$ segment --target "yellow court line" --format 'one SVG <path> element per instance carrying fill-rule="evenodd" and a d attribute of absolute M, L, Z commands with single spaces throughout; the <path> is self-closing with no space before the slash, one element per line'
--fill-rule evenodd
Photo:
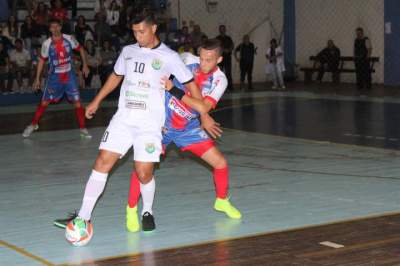
<path fill-rule="evenodd" d="M 35 255 L 29 252 L 24 249 L 14 245 L 2 240 L 0 240 L 0 246 L 4 246 L 22 255 L 38 262 L 44 265 L 49 266 L 54 266 L 56 265 L 50 262 L 45 259 Z"/>
<path fill-rule="evenodd" d="M 122 255 L 108 256 L 104 257 L 93 260 L 83 261 L 82 264 L 96 263 L 96 262 L 126 257 L 131 257 L 140 255 L 145 253 L 152 252 L 159 252 L 178 249 L 183 248 L 193 247 L 210 244 L 244 239 L 262 236 L 267 236 L 282 233 L 288 233 L 296 231 L 310 229 L 318 227 L 338 224 L 351 222 L 355 222 L 370 219 L 385 217 L 391 216 L 400 215 L 399 211 L 395 211 L 378 214 L 373 214 L 365 216 L 359 216 L 347 219 L 339 220 L 325 223 L 308 225 L 304 226 L 296 227 L 289 229 L 277 230 L 268 232 L 264 232 L 242 236 L 228 238 L 224 238 L 216 240 L 204 241 L 196 243 L 179 245 L 165 248 L 157 249 L 150 251 L 129 253 L 121 254 Z M 62 263 L 54 266 L 60 266 L 81 265 L 79 264 L 74 264 Z"/>

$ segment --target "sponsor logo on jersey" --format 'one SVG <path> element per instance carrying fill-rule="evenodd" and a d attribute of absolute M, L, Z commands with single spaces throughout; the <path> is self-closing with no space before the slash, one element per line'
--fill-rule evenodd
<path fill-rule="evenodd" d="M 125 96 L 129 98 L 146 99 L 150 98 L 148 94 L 139 93 L 132 91 L 127 90 L 126 92 L 125 90 Z"/>
<path fill-rule="evenodd" d="M 172 110 L 178 115 L 183 118 L 188 119 L 186 120 L 191 120 L 195 118 L 197 116 L 191 113 L 182 106 L 175 100 L 177 99 L 171 98 L 168 104 L 168 107 Z"/>
<path fill-rule="evenodd" d="M 150 82 L 146 80 L 139 80 L 138 82 L 138 86 L 139 88 L 143 88 L 147 89 L 150 88 Z"/>
<path fill-rule="evenodd" d="M 127 100 L 125 104 L 126 108 L 131 109 L 138 109 L 145 110 L 146 108 L 146 103 L 142 101 L 131 100 Z"/>
<path fill-rule="evenodd" d="M 163 64 L 161 60 L 157 59 L 155 59 L 153 60 L 151 66 L 152 64 L 153 69 L 158 70 L 160 70 L 162 66 L 162 64 Z"/>
<path fill-rule="evenodd" d="M 151 154 L 155 152 L 155 144 L 153 143 L 146 143 L 145 145 L 145 149 L 147 153 Z"/>

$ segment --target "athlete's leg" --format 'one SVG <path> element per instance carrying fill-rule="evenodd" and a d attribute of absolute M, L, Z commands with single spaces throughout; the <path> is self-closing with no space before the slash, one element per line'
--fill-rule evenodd
<path fill-rule="evenodd" d="M 121 154 L 105 150 L 100 150 L 95 162 L 92 172 L 86 185 L 85 191 L 82 204 L 78 215 L 85 220 L 90 220 L 91 214 L 98 199 L 104 190 L 105 185 L 107 180 L 108 174 L 119 158 L 120 158 Z"/>
<path fill-rule="evenodd" d="M 135 168 L 137 175 L 138 178 L 140 182 L 140 190 L 142 197 L 143 204 L 142 215 L 146 212 L 148 212 L 152 215 L 152 207 L 154 198 L 155 190 L 155 181 L 153 175 L 154 163 L 152 162 L 141 162 L 135 161 Z"/>
<path fill-rule="evenodd" d="M 37 125 L 39 121 L 43 114 L 50 102 L 48 101 L 42 100 L 37 107 L 37 108 L 31 123 L 33 125 Z"/>
<path fill-rule="evenodd" d="M 227 163 L 225 158 L 220 151 L 216 148 L 211 140 L 198 143 L 192 144 L 182 149 L 183 150 L 191 151 L 195 155 L 199 157 L 213 167 L 213 175 L 216 193 L 216 200 L 214 204 L 214 209 L 218 211 L 224 212 L 229 217 L 235 219 L 240 219 L 241 215 L 240 211 L 235 208 L 230 202 L 227 196 L 228 195 L 229 179 L 229 172 Z"/>
<path fill-rule="evenodd" d="M 85 112 L 83 107 L 80 101 L 78 100 L 79 101 L 75 101 L 73 104 L 75 108 L 75 112 L 79 126 L 80 129 L 82 129 L 86 128 L 85 123 Z"/>
<path fill-rule="evenodd" d="M 201 159 L 208 163 L 213 169 L 213 175 L 216 193 L 216 197 L 222 199 L 227 198 L 229 182 L 228 173 L 229 175 L 227 162 L 225 158 L 219 150 L 214 146 L 204 153 L 201 157 Z"/>

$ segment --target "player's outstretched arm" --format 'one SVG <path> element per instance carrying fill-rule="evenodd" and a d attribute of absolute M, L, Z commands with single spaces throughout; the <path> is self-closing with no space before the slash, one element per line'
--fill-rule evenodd
<path fill-rule="evenodd" d="M 174 87 L 173 82 L 166 77 L 162 78 L 161 83 L 167 91 L 180 100 L 201 114 L 207 113 L 211 108 L 212 107 L 208 108 L 208 106 L 204 103 L 202 99 L 196 99 L 185 94 L 183 90 L 181 90 L 178 88 Z"/>
<path fill-rule="evenodd" d="M 87 60 L 86 53 L 83 47 L 82 46 L 79 50 L 82 62 L 82 72 L 85 78 L 88 77 L 90 71 L 88 65 Z"/>
<path fill-rule="evenodd" d="M 36 91 L 40 89 L 40 79 L 42 71 L 43 71 L 44 63 L 45 62 L 44 59 L 40 58 L 39 59 L 38 65 L 37 67 L 36 74 L 34 82 L 32 86 L 33 90 Z"/>
<path fill-rule="evenodd" d="M 88 119 L 91 119 L 96 112 L 99 106 L 103 99 L 115 89 L 123 79 L 123 76 L 116 75 L 115 73 L 112 73 L 108 78 L 106 82 L 103 86 L 99 92 L 89 105 L 86 107 L 86 111 L 85 114 Z"/>

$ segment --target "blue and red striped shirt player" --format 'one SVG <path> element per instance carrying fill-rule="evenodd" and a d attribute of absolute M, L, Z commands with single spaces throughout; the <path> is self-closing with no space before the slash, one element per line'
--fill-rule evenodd
<path fill-rule="evenodd" d="M 50 103 L 58 102 L 66 95 L 68 101 L 74 104 L 76 114 L 80 130 L 81 137 L 87 138 L 91 138 L 85 126 L 85 120 L 84 109 L 80 101 L 79 89 L 76 76 L 74 72 L 72 62 L 73 50 L 79 51 L 83 64 L 82 71 L 85 76 L 90 72 L 87 64 L 85 52 L 73 36 L 67 35 L 61 33 L 61 23 L 57 20 L 51 20 L 49 28 L 52 36 L 43 42 L 40 54 L 40 58 L 36 73 L 36 78 L 33 85 L 34 90 L 40 90 L 40 78 L 45 63 L 48 59 L 49 67 L 48 77 L 43 90 L 43 96 L 32 121 L 23 132 L 23 137 L 29 137 L 33 131 L 37 130 L 39 121 L 45 110 Z"/>
<path fill-rule="evenodd" d="M 212 141 L 205 132 L 201 130 L 199 118 L 200 114 L 182 101 L 173 96 L 169 93 L 167 93 L 165 102 L 166 118 L 164 127 L 166 132 L 163 137 L 163 144 L 167 145 L 172 141 L 183 150 L 187 150 L 187 146 L 193 144 L 201 142 L 212 142 Z M 208 101 L 212 104 L 212 108 L 215 108 L 227 87 L 227 80 L 225 74 L 216 66 L 208 73 L 202 72 L 200 68 L 200 58 L 188 53 L 184 53 L 180 56 L 186 65 L 193 74 L 197 85 L 200 89 L 204 100 Z M 180 135 L 184 132 L 192 131 L 193 130 L 197 131 L 189 138 L 184 138 L 180 137 L 179 140 L 174 135 Z M 174 78 L 174 86 L 182 90 L 188 95 L 191 96 L 187 89 Z"/>
<path fill-rule="evenodd" d="M 216 65 L 222 61 L 220 42 L 214 38 L 203 43 L 200 50 L 200 58 L 188 53 L 182 54 L 181 56 L 186 65 L 191 71 L 195 79 L 196 84 L 200 89 L 203 97 L 202 101 L 191 97 L 185 86 L 174 80 L 174 83 L 167 79 L 163 79 L 164 86 L 170 92 L 166 94 L 165 105 L 166 119 L 163 131 L 163 144 L 164 148 L 173 141 L 182 151 L 189 151 L 211 166 L 213 170 L 213 176 L 215 187 L 216 197 L 214 205 L 214 209 L 218 211 L 223 212 L 230 218 L 235 219 L 241 219 L 241 212 L 231 204 L 228 197 L 229 179 L 229 173 L 227 161 L 221 152 L 219 151 L 214 142 L 202 128 L 199 120 L 200 114 L 194 108 L 199 111 L 204 115 L 216 106 L 228 85 L 227 79 L 224 73 Z M 129 209 L 135 207 L 139 198 L 140 190 L 137 174 L 132 172 L 128 202 Z"/>

